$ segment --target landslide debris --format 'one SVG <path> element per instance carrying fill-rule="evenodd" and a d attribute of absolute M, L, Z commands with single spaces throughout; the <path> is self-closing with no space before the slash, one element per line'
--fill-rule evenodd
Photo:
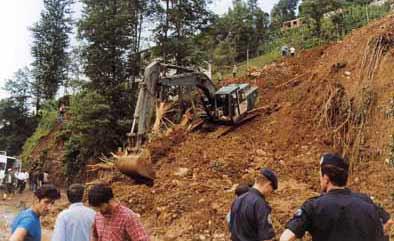
<path fill-rule="evenodd" d="M 394 16 L 388 16 L 350 34 L 343 41 L 299 53 L 295 58 L 288 58 L 254 70 L 251 74 L 228 82 L 248 82 L 260 86 L 260 106 L 281 106 L 273 111 L 260 115 L 219 139 L 215 132 L 195 132 L 187 135 L 174 145 L 168 140 L 157 142 L 152 148 L 157 155 L 155 161 L 156 177 L 152 187 L 137 184 L 131 179 L 112 171 L 105 177 L 105 182 L 111 182 L 117 198 L 141 215 L 154 240 L 229 240 L 225 218 L 234 197 L 233 191 L 238 183 L 251 183 L 254 173 L 263 166 L 273 168 L 279 175 L 279 189 L 269 200 L 273 207 L 273 220 L 278 236 L 283 229 L 286 222 L 305 199 L 318 195 L 319 190 L 318 175 L 318 161 L 321 154 L 328 151 L 344 152 L 350 159 L 352 166 L 349 184 L 353 190 L 365 192 L 371 195 L 390 212 L 394 211 L 393 199 L 394 171 L 384 160 L 390 155 L 391 136 L 394 132 L 394 120 L 390 113 L 394 94 L 393 69 L 394 53 L 393 39 L 394 27 Z M 92 181 L 97 182 L 96 175 L 91 175 Z"/>

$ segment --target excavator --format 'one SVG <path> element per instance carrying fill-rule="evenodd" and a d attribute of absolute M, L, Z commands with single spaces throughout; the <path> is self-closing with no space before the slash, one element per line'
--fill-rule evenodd
<path fill-rule="evenodd" d="M 129 146 L 133 153 L 141 153 L 141 147 L 149 138 L 156 108 L 156 103 L 159 101 L 164 102 L 172 98 L 173 90 L 179 87 L 200 90 L 201 96 L 201 102 L 205 113 L 204 118 L 208 121 L 229 125 L 240 125 L 244 120 L 248 118 L 248 114 L 256 105 L 258 98 L 258 88 L 245 83 L 239 84 L 231 84 L 217 89 L 212 81 L 206 74 L 201 71 L 185 67 L 162 63 L 159 59 L 148 65 L 145 69 L 143 79 L 139 83 L 139 90 L 131 130 L 129 134 Z M 121 165 L 124 170 L 119 170 L 124 173 L 135 174 L 152 179 L 151 171 L 146 171 L 148 163 L 143 165 L 134 159 L 133 164 L 123 164 Z"/>

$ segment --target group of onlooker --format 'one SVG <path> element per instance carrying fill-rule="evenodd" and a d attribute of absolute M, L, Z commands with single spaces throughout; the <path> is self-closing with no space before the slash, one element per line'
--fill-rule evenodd
<path fill-rule="evenodd" d="M 35 191 L 40 187 L 45 184 L 48 184 L 49 182 L 49 176 L 48 172 L 39 170 L 40 169 L 35 169 L 37 170 L 32 170 L 30 174 L 30 178 L 29 182 L 30 186 L 30 190 L 34 192 Z"/>
<path fill-rule="evenodd" d="M 22 193 L 24 190 L 26 186 L 27 182 L 29 178 L 29 173 L 23 170 L 20 171 L 16 169 L 9 168 L 5 174 L 4 177 L 0 178 L 0 186 L 2 187 L 3 195 L 3 199 L 5 199 L 11 195 L 15 194 L 16 191 L 20 193 Z"/>
<path fill-rule="evenodd" d="M 25 189 L 28 184 L 30 190 L 34 192 L 35 191 L 44 184 L 49 183 L 49 175 L 46 171 L 34 170 L 28 172 L 25 170 L 19 170 L 15 168 L 9 168 L 5 174 L 0 177 L 0 189 L 3 194 L 3 199 L 7 199 L 16 193 L 22 193 Z"/>
<path fill-rule="evenodd" d="M 128 240 L 139 241 L 148 241 L 149 237 L 145 231 L 138 214 L 124 206 L 114 199 L 112 188 L 106 185 L 100 184 L 93 186 L 88 193 L 88 202 L 91 208 L 88 207 L 83 204 L 83 199 L 85 187 L 80 184 L 72 184 L 67 191 L 67 197 L 70 203 L 69 207 L 61 212 L 57 217 L 52 237 L 52 241 L 120 241 Z M 41 228 L 40 217 L 46 215 L 56 200 L 60 198 L 60 192 L 53 184 L 46 184 L 36 190 L 34 194 L 35 198 L 32 207 L 19 213 L 13 222 L 11 228 L 11 235 L 8 241 L 24 241 L 28 240 L 37 241 L 41 241 Z"/>

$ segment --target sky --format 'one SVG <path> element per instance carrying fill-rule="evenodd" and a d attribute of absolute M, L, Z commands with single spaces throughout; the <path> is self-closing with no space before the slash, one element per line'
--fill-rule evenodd
<path fill-rule="evenodd" d="M 0 15 L 0 28 L 2 32 L 0 40 L 0 99 L 7 97 L 7 93 L 2 89 L 6 79 L 11 78 L 18 69 L 31 65 L 32 59 L 30 51 L 32 39 L 29 29 L 34 23 L 38 21 L 40 17 L 40 13 L 43 8 L 43 0 L 6 0 L 1 2 Z M 232 0 L 213 0 L 212 10 L 218 14 L 224 14 L 232 5 Z M 259 0 L 259 6 L 267 12 L 271 11 L 273 5 L 279 0 Z"/>

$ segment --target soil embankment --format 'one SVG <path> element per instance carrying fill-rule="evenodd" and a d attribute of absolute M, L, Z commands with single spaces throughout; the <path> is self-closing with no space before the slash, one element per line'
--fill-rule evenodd
<path fill-rule="evenodd" d="M 350 158 L 352 169 L 348 184 L 353 190 L 365 192 L 372 196 L 390 212 L 394 211 L 393 193 L 394 182 L 394 168 L 385 162 L 394 154 L 392 134 L 394 134 L 394 36 L 394 16 L 389 16 L 383 19 L 372 22 L 366 27 L 354 31 L 341 42 L 302 52 L 295 57 L 282 60 L 255 70 L 252 75 L 226 81 L 231 82 L 249 82 L 260 87 L 260 106 L 273 106 L 259 116 L 224 136 L 218 137 L 216 132 L 199 131 L 189 134 L 179 143 L 168 148 L 168 143 L 163 143 L 164 151 L 155 165 L 156 178 L 153 186 L 135 185 L 133 181 L 117 173 L 104 174 L 106 180 L 111 182 L 117 198 L 140 214 L 153 239 L 158 241 L 229 240 L 225 216 L 234 197 L 233 191 L 237 184 L 251 181 L 254 174 L 262 167 L 270 167 L 279 174 L 279 189 L 269 200 L 273 208 L 273 222 L 279 236 L 287 221 L 304 200 L 319 193 L 318 175 L 319 157 L 323 152 L 332 151 L 346 154 Z"/>

